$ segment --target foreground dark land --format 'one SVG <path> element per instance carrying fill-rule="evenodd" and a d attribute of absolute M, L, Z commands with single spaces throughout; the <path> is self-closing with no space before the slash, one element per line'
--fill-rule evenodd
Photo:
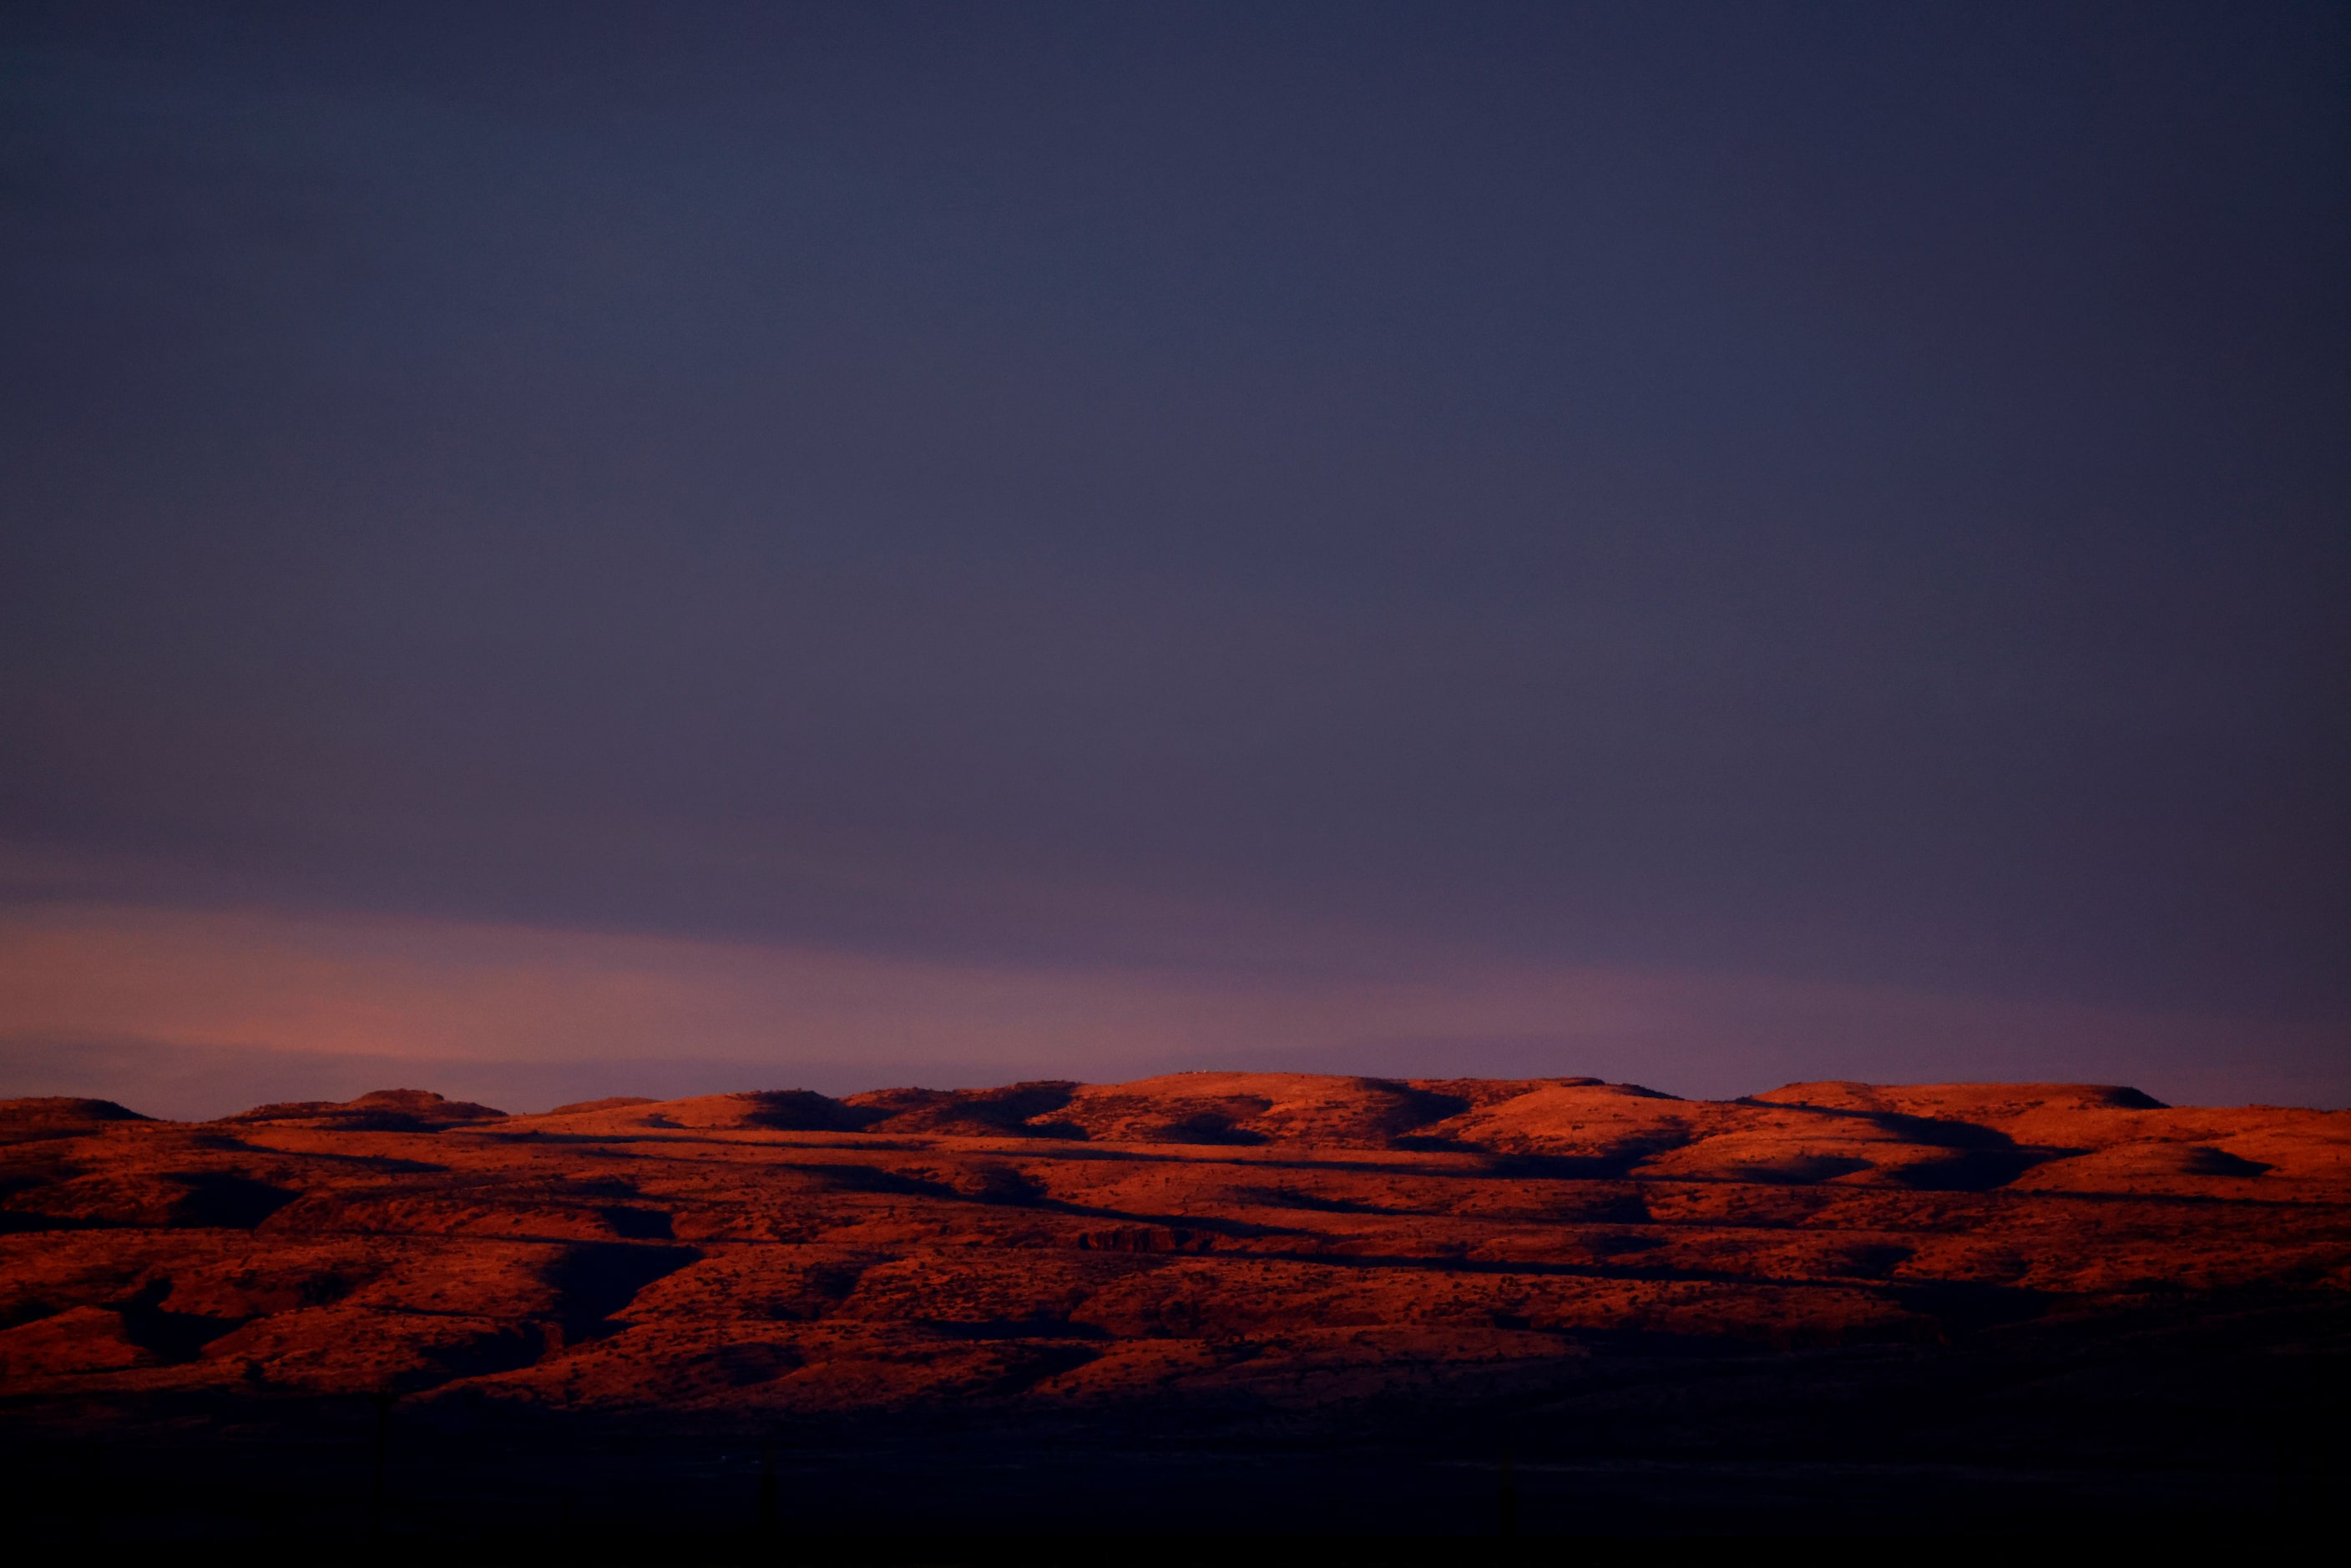
<path fill-rule="evenodd" d="M 794 1092 L 594 1105 L 518 1118 L 407 1092 L 172 1124 L 90 1101 L 0 1102 L 0 1423 L 11 1520 L 37 1539 L 233 1535 L 298 1544 L 367 1534 L 692 1554 L 880 1559 L 992 1537 L 1122 1538 L 1274 1531 L 1596 1533 L 1727 1530 L 2261 1529 L 2340 1506 L 2351 1322 L 2351 1114 L 2165 1108 L 2131 1091 L 2070 1085 L 1795 1086 L 1740 1103 L 1688 1102 L 1583 1080 L 1415 1082 L 1191 1073 L 1131 1084 L 825 1097 Z"/>

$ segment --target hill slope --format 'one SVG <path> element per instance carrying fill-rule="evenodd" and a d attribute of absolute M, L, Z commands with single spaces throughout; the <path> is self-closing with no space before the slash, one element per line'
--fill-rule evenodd
<path fill-rule="evenodd" d="M 891 1090 L 837 1100 L 802 1091 L 595 1103 L 528 1117 L 394 1090 L 344 1105 L 277 1104 L 202 1125 L 146 1120 L 102 1101 L 0 1102 L 0 1416 L 14 1432 L 228 1432 L 388 1394 L 461 1442 L 499 1420 L 661 1422 L 680 1432 L 850 1431 L 841 1422 L 977 1423 L 996 1449 L 1040 1430 L 1254 1432 L 1418 1442 L 1450 1420 L 1585 1452 L 1881 1450 L 1896 1428 L 1964 1458 L 2163 1447 L 2168 1497 L 2190 1448 L 2225 1468 L 2261 1445 L 2233 1433 L 2338 1383 L 2351 1266 L 2351 1113 L 2172 1107 L 2112 1086 L 1798 1084 L 1737 1103 L 1692 1102 L 1592 1080 L 1415 1081 L 1201 1072 L 1109 1086 L 1048 1082 L 968 1092 Z M 2147 1392 L 2193 1361 L 2201 1391 L 2150 1416 Z M 1959 1405 L 1949 1368 L 2008 1358 Z"/>

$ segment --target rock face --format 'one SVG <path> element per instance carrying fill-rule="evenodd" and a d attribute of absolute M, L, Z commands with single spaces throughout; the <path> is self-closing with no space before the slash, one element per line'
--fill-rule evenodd
<path fill-rule="evenodd" d="M 963 1406 L 1335 1410 L 1389 1396 L 1472 1398 L 1542 1381 L 1609 1343 L 1934 1346 L 2010 1325 L 2249 1291 L 2340 1300 L 2351 1275 L 2351 1113 L 2169 1108 L 2129 1089 L 2079 1085 L 1794 1085 L 1737 1103 L 1692 1102 L 1588 1079 L 1410 1082 L 1291 1074 L 1195 1073 L 1108 1086 L 1045 1082 L 970 1092 L 892 1090 L 836 1100 L 800 1090 L 584 1104 L 530 1117 L 396 1090 L 342 1104 L 275 1104 L 204 1125 L 149 1121 L 101 1101 L 0 1102 L 0 1376 L 16 1416 L 204 1396 L 233 1400 L 398 1390 L 420 1401 L 511 1402 L 541 1410 L 832 1413 Z"/>

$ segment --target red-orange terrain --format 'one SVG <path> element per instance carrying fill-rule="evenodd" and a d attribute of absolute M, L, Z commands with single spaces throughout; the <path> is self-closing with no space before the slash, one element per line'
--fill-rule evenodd
<path fill-rule="evenodd" d="M 1821 1082 L 1719 1103 L 1583 1079 L 1417 1081 L 1195 1072 L 1123 1084 L 606 1101 L 521 1116 L 404 1090 L 183 1124 L 76 1099 L 0 1102 L 0 1416 L 42 1437 L 256 1433 L 305 1407 L 357 1409 L 387 1392 L 410 1431 L 585 1429 L 735 1434 L 743 1451 L 922 1428 L 1018 1443 L 1027 1434 L 1211 1433 L 1213 1442 L 1405 1441 L 1448 1431 L 1485 1463 L 1496 1443 L 1614 1463 L 1625 1443 L 1667 1465 L 1711 1442 L 1775 1463 L 1802 1449 L 1846 1465 L 1941 1429 L 1940 1462 L 2024 1465 L 2032 1437 L 1984 1426 L 2076 1399 L 2124 1411 L 2084 1442 L 2124 1445 L 2150 1367 L 2194 1366 L 2193 1379 L 2258 1388 L 2255 1425 L 2336 1378 L 2351 1281 L 2351 1113 L 2167 1107 L 2131 1089 L 2065 1084 L 1877 1086 Z M 2275 1488 L 2332 1464 L 2251 1438 L 2240 1469 Z M 2229 1470 L 2234 1438 L 2208 1433 L 2182 1472 Z M 1864 1430 L 1836 1445 L 1822 1400 L 1845 1397 Z M 2226 1390 L 2189 1391 L 2222 1425 L 2240 1419 Z"/>

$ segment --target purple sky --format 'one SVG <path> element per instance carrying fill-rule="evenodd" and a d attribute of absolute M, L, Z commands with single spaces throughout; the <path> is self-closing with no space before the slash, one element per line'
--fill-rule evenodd
<path fill-rule="evenodd" d="M 120 6 L 16 3 L 0 16 L 0 1090 L 90 1092 L 190 1113 L 410 1073 L 528 1105 L 593 1093 L 1268 1066 L 1405 1073 L 1593 1071 L 1718 1094 L 1805 1077 L 2102 1077 L 2203 1100 L 2351 1101 L 2351 25 L 2339 5 Z"/>

